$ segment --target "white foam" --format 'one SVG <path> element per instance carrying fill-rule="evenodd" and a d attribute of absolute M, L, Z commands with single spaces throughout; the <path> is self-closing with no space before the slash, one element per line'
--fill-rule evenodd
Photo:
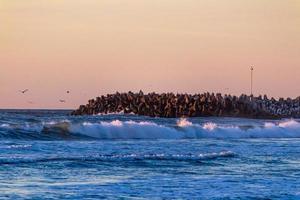
<path fill-rule="evenodd" d="M 132 154 L 118 155 L 120 154 L 112 155 L 100 155 L 99 158 L 105 160 L 114 160 L 118 159 L 123 160 L 129 160 L 136 159 L 140 160 L 149 159 L 171 160 L 195 160 L 204 159 L 202 160 L 208 159 L 212 159 L 224 157 L 232 157 L 236 154 L 231 151 L 222 151 L 220 152 L 205 153 L 195 154 L 166 154 L 162 153 L 158 154 L 141 154 L 143 155 L 137 154 Z"/>
<path fill-rule="evenodd" d="M 1 124 L 0 127 L 7 128 L 11 127 L 10 126 L 9 124 Z"/>
<path fill-rule="evenodd" d="M 289 120 L 281 122 L 278 124 L 279 127 L 284 128 L 298 128 L 300 127 L 300 123 L 295 121 L 296 120 Z"/>
<path fill-rule="evenodd" d="M 52 121 L 42 122 L 42 124 L 46 126 L 51 125 L 56 125 L 60 123 L 70 123 L 70 121 L 66 119 L 58 121 Z"/>
<path fill-rule="evenodd" d="M 193 124 L 186 119 L 184 118 L 180 119 L 177 123 L 177 126 L 182 127 L 192 126 Z"/>
<path fill-rule="evenodd" d="M 212 131 L 217 128 L 217 124 L 210 122 L 209 123 L 205 123 L 203 126 L 203 129 L 207 130 Z"/>
<path fill-rule="evenodd" d="M 162 139 L 182 138 L 182 133 L 175 130 L 175 129 L 150 122 L 139 122 L 129 121 L 123 122 L 116 120 L 111 122 L 89 123 L 77 124 L 71 125 L 69 129 L 71 132 L 98 138 L 103 139 L 157 139 L 164 138 Z"/>
<path fill-rule="evenodd" d="M 267 123 L 263 126 L 258 126 L 248 129 L 242 129 L 237 126 L 229 125 L 231 126 L 223 126 L 210 122 L 203 125 L 199 124 L 194 124 L 183 118 L 182 120 L 178 121 L 176 127 L 170 126 L 160 125 L 153 122 L 144 121 L 140 122 L 130 121 L 124 121 L 124 122 L 117 120 L 109 122 L 91 123 L 73 124 L 68 128 L 71 132 L 101 139 L 190 139 L 213 138 L 218 138 L 222 139 L 231 138 L 300 138 L 300 123 L 293 120 L 284 121 L 279 123 Z"/>
<path fill-rule="evenodd" d="M 28 148 L 32 146 L 33 145 L 10 145 L 6 147 L 9 149 L 13 149 L 24 148 Z"/>
<path fill-rule="evenodd" d="M 211 153 L 199 154 L 198 157 L 200 158 L 207 159 L 211 159 L 221 157 L 230 157 L 236 155 L 231 151 L 223 151 L 219 152 L 215 152 Z"/>
<path fill-rule="evenodd" d="M 123 126 L 123 123 L 122 122 L 118 120 L 115 120 L 111 122 L 102 122 L 100 123 L 104 126 L 115 126 L 119 127 Z"/>
<path fill-rule="evenodd" d="M 124 111 L 119 111 L 121 112 L 111 112 L 104 114 L 106 113 L 99 113 L 94 115 L 98 116 L 96 115 L 100 116 L 104 116 L 115 115 L 136 115 L 136 114 L 132 112 L 128 113 L 125 114 Z"/>

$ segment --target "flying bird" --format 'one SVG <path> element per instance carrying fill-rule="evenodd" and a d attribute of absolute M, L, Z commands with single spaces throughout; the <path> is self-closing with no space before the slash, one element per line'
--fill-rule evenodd
<path fill-rule="evenodd" d="M 24 89 L 26 90 L 19 90 L 19 92 L 23 93 L 23 94 L 27 92 L 28 91 L 30 90 L 28 89 Z"/>
<path fill-rule="evenodd" d="M 67 101 L 60 99 L 59 102 L 64 103 Z"/>
<path fill-rule="evenodd" d="M 70 92 L 71 91 L 67 91 L 65 92 L 69 94 Z"/>

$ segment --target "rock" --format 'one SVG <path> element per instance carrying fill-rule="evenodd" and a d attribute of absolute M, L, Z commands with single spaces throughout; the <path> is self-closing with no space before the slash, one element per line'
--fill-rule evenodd
<path fill-rule="evenodd" d="M 270 118 L 289 117 L 300 117 L 300 96 L 295 99 L 287 98 L 288 99 L 281 98 L 277 101 L 275 98 L 268 99 L 267 95 L 255 97 L 243 94 L 238 97 L 229 95 L 222 96 L 220 93 L 215 94 L 213 93 L 196 94 L 192 95 L 188 94 L 181 94 L 165 93 L 161 94 L 153 93 L 145 94 L 141 91 L 137 93 L 130 92 L 126 93 L 120 93 L 110 94 L 89 100 L 87 105 L 82 105 L 76 110 L 72 112 L 72 115 L 88 115 L 100 113 L 113 113 L 117 112 L 132 113 L 139 115 L 144 115 L 154 117 L 166 117 L 170 118 L 179 117 L 225 116 L 234 117 Z"/>

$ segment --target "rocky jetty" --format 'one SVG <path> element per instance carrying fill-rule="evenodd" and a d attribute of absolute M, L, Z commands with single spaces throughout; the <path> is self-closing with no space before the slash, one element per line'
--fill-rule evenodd
<path fill-rule="evenodd" d="M 145 94 L 141 91 L 137 93 L 130 92 L 126 93 L 120 93 L 110 94 L 89 100 L 88 105 L 82 105 L 76 110 L 72 112 L 72 115 L 89 115 L 98 114 L 121 113 L 130 113 L 147 116 L 154 117 L 177 118 L 182 117 L 204 117 L 209 116 L 232 117 L 261 118 L 269 118 L 273 119 L 289 117 L 300 118 L 300 97 L 293 99 L 290 98 L 286 99 L 281 98 L 277 100 L 273 98 L 269 99 L 266 95 L 256 97 L 243 94 L 239 97 L 230 95 L 224 95 L 211 93 L 195 94 L 194 95 L 186 94 L 162 93 L 163 94 L 151 93 Z"/>

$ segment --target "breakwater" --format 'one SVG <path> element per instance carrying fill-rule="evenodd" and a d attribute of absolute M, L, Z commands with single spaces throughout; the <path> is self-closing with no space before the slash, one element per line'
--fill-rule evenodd
<path fill-rule="evenodd" d="M 131 113 L 139 115 L 154 117 L 176 118 L 183 117 L 205 117 L 209 116 L 228 117 L 264 118 L 270 118 L 274 119 L 279 118 L 291 117 L 300 118 L 300 97 L 293 99 L 289 98 L 285 99 L 281 98 L 277 100 L 273 98 L 269 98 L 265 95 L 256 97 L 243 94 L 239 96 L 216 94 L 212 93 L 194 94 L 185 94 L 163 93 L 162 94 L 152 93 L 144 94 L 141 90 L 138 94 L 133 92 L 109 94 L 105 96 L 103 95 L 94 99 L 89 100 L 87 105 L 82 105 L 76 110 L 72 112 L 72 115 L 89 115 L 98 114 L 121 113 Z"/>

